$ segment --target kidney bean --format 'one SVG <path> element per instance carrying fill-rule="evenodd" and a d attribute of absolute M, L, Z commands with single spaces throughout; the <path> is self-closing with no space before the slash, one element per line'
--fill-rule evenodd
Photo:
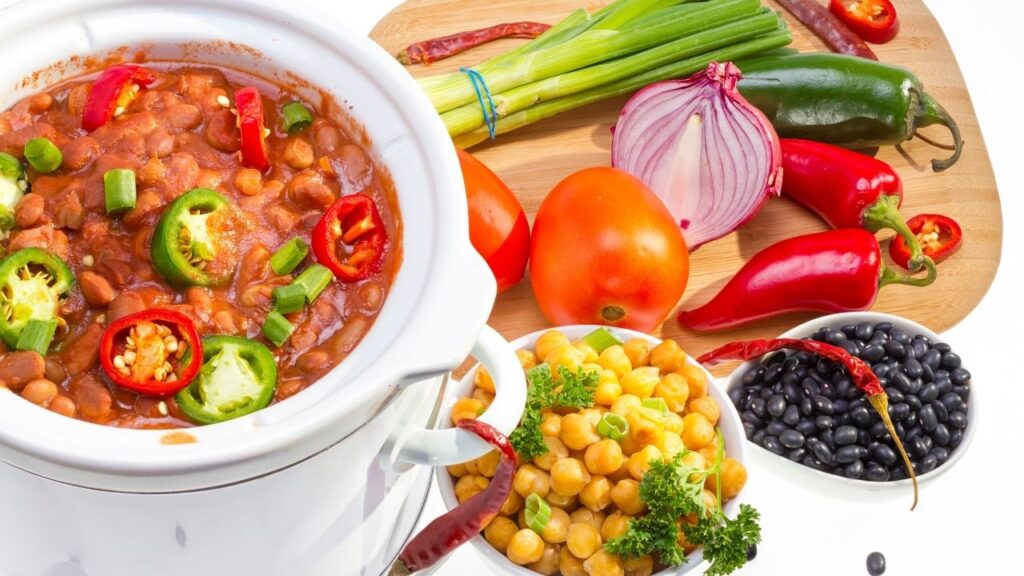
<path fill-rule="evenodd" d="M 79 414 L 83 419 L 98 423 L 106 422 L 112 414 L 113 398 L 105 384 L 97 377 L 90 374 L 82 374 L 72 379 L 69 388 L 69 394 L 76 403 Z"/>
<path fill-rule="evenodd" d="M 12 235 L 8 244 L 8 254 L 24 248 L 34 247 L 43 249 L 53 253 L 66 260 L 69 252 L 69 242 L 66 234 L 50 224 L 44 224 L 37 227 L 18 231 Z"/>
<path fill-rule="evenodd" d="M 165 116 L 169 121 L 171 126 L 180 130 L 190 130 L 195 128 L 201 124 L 203 117 L 201 110 L 197 106 L 190 104 L 179 104 L 171 107 L 167 110 Z"/>
<path fill-rule="evenodd" d="M 66 343 L 59 353 L 59 358 L 70 376 L 74 377 L 95 367 L 98 363 L 98 350 L 103 331 L 103 325 L 96 323 L 91 323 L 75 338 Z"/>
<path fill-rule="evenodd" d="M 26 194 L 18 203 L 15 210 L 15 222 L 18 227 L 23 229 L 32 227 L 39 222 L 44 213 L 45 203 L 43 197 L 37 194 Z"/>
<path fill-rule="evenodd" d="M 289 198 L 304 207 L 325 209 L 335 202 L 335 193 L 323 181 L 323 176 L 318 172 L 310 170 L 305 170 L 295 176 L 286 187 Z"/>
<path fill-rule="evenodd" d="M 231 153 L 238 151 L 240 146 L 240 133 L 237 124 L 237 117 L 229 109 L 221 109 L 212 114 L 205 130 L 205 139 L 208 144 L 219 151 Z"/>
<path fill-rule="evenodd" d="M 115 296 L 114 291 L 108 280 L 99 274 L 88 270 L 83 272 L 79 276 L 79 280 L 80 288 L 88 304 L 95 308 L 101 308 L 106 306 L 111 303 Z"/>
<path fill-rule="evenodd" d="M 88 135 L 84 135 L 76 138 L 61 148 L 63 156 L 62 166 L 73 171 L 79 170 L 87 166 L 97 159 L 99 151 L 99 144 L 96 139 Z"/>
<path fill-rule="evenodd" d="M 45 368 L 44 375 L 46 379 L 58 383 L 62 383 L 67 377 L 67 372 L 57 358 L 50 356 L 45 359 Z"/>
<path fill-rule="evenodd" d="M 22 398 L 40 406 L 46 407 L 49 403 L 58 393 L 58 386 L 53 382 L 44 378 L 31 381 L 26 384 L 21 394 Z"/>
<path fill-rule="evenodd" d="M 58 200 L 54 207 L 54 223 L 57 228 L 66 228 L 79 231 L 84 223 L 85 215 L 85 211 L 80 198 L 77 192 L 73 190 L 69 190 L 62 198 Z"/>
<path fill-rule="evenodd" d="M 34 351 L 15 351 L 7 354 L 0 361 L 0 385 L 16 392 L 20 391 L 26 384 L 34 380 L 43 378 L 45 370 L 45 362 L 43 357 Z"/>

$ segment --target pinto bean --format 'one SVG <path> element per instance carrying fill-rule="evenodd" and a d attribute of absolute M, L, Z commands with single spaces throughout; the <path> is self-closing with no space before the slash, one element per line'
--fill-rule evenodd
<path fill-rule="evenodd" d="M 84 222 L 85 216 L 85 210 L 78 195 L 75 191 L 70 190 L 58 201 L 54 207 L 54 224 L 59 228 L 66 228 L 74 230 L 80 230 Z"/>
<path fill-rule="evenodd" d="M 83 82 L 71 89 L 68 94 L 67 101 L 68 112 L 71 116 L 80 117 L 83 112 L 91 90 L 92 82 Z"/>
<path fill-rule="evenodd" d="M 167 167 L 167 172 L 164 181 L 165 188 L 172 193 L 172 197 L 176 197 L 181 194 L 195 187 L 199 171 L 199 166 L 197 161 L 192 155 L 182 152 L 174 153 L 166 163 Z"/>
<path fill-rule="evenodd" d="M 136 206 L 124 214 L 122 218 L 125 223 L 131 226 L 135 226 L 144 220 L 149 214 L 162 208 L 164 204 L 164 199 L 160 194 L 152 190 L 143 190 L 137 195 Z"/>
<path fill-rule="evenodd" d="M 99 151 L 99 144 L 96 139 L 90 136 L 86 135 L 74 139 L 62 148 L 63 160 L 62 166 L 73 171 L 79 170 L 89 165 L 97 158 Z"/>
<path fill-rule="evenodd" d="M 63 382 L 67 377 L 67 373 L 60 361 L 52 356 L 45 359 L 45 371 L 44 375 L 46 379 L 58 383 Z"/>
<path fill-rule="evenodd" d="M 202 188 L 217 189 L 221 184 L 223 179 L 221 173 L 215 170 L 205 169 L 200 169 L 197 179 L 196 186 Z"/>
<path fill-rule="evenodd" d="M 309 168 L 314 163 L 314 155 L 312 147 L 307 141 L 299 137 L 290 138 L 285 147 L 283 155 L 286 163 L 291 167 L 298 170 Z"/>
<path fill-rule="evenodd" d="M 53 382 L 44 378 L 31 381 L 26 384 L 21 394 L 22 398 L 42 407 L 46 407 L 50 402 L 59 392 L 57 385 Z"/>
<path fill-rule="evenodd" d="M 277 204 L 267 209 L 266 213 L 269 221 L 279 232 L 288 232 L 294 229 L 300 217 L 283 205 Z"/>
<path fill-rule="evenodd" d="M 178 79 L 177 92 L 194 101 L 200 101 L 204 95 L 208 92 L 215 86 L 223 86 L 226 82 L 225 78 L 219 71 L 209 70 L 204 70 L 181 74 Z"/>
<path fill-rule="evenodd" d="M 143 165 L 137 173 L 137 178 L 140 184 L 151 186 L 155 185 L 162 181 L 166 174 L 166 169 L 162 161 L 156 158 L 152 158 Z"/>
<path fill-rule="evenodd" d="M 45 207 L 45 202 L 41 195 L 35 194 L 27 194 L 21 198 L 15 209 L 15 222 L 18 227 L 23 229 L 35 226 L 43 215 Z"/>
<path fill-rule="evenodd" d="M 326 351 L 313 349 L 301 355 L 296 362 L 296 366 L 305 373 L 318 373 L 328 367 L 331 361 L 329 355 Z"/>
<path fill-rule="evenodd" d="M 146 151 L 151 158 L 162 158 L 168 156 L 173 152 L 174 140 L 172 136 L 166 131 L 162 129 L 158 129 L 150 134 L 146 139 Z"/>
<path fill-rule="evenodd" d="M 24 248 L 35 247 L 50 251 L 66 260 L 68 256 L 69 245 L 67 236 L 61 231 L 56 229 L 50 224 L 45 224 L 37 227 L 19 231 L 12 235 L 8 245 L 8 254 Z"/>
<path fill-rule="evenodd" d="M 52 105 L 54 101 L 53 97 L 49 93 L 43 92 L 28 97 L 26 101 L 28 112 L 32 114 L 40 114 L 48 110 Z"/>
<path fill-rule="evenodd" d="M 69 387 L 69 394 L 76 403 L 80 416 L 89 421 L 100 423 L 106 422 L 112 414 L 113 397 L 106 385 L 98 378 L 90 374 L 83 374 L 71 380 Z"/>
<path fill-rule="evenodd" d="M 170 123 L 175 129 L 184 130 L 190 130 L 195 128 L 201 124 L 203 118 L 201 110 L 196 106 L 192 104 L 179 104 L 170 107 L 166 112 L 166 116 Z"/>
<path fill-rule="evenodd" d="M 196 286 L 188 288 L 185 293 L 185 301 L 192 306 L 195 313 L 202 319 L 206 319 L 210 317 L 213 311 L 212 294 L 208 288 Z"/>
<path fill-rule="evenodd" d="M 339 150 L 339 166 L 335 168 L 338 173 L 343 175 L 346 185 L 343 191 L 350 192 L 361 190 L 370 185 L 373 170 L 371 162 L 362 148 L 353 144 L 347 144 Z"/>
<path fill-rule="evenodd" d="M 323 181 L 323 176 L 318 172 L 310 170 L 305 170 L 294 177 L 289 183 L 287 187 L 288 196 L 301 206 L 308 208 L 317 208 L 326 209 L 335 201 L 335 194 Z"/>
<path fill-rule="evenodd" d="M 83 272 L 79 276 L 79 282 L 81 290 L 86 301 L 89 305 L 95 308 L 101 308 L 106 306 L 111 303 L 115 296 L 114 290 L 108 280 L 99 274 L 88 270 Z"/>
<path fill-rule="evenodd" d="M 339 360 L 346 356 L 358 343 L 369 328 L 370 324 L 370 320 L 365 317 L 357 315 L 353 315 L 335 334 L 331 336 L 328 342 L 329 349 L 331 356 Z"/>
<path fill-rule="evenodd" d="M 316 149 L 318 155 L 325 155 L 330 153 L 337 149 L 342 144 L 343 140 L 341 132 L 335 127 L 329 124 L 325 124 L 316 129 L 314 138 Z"/>
<path fill-rule="evenodd" d="M 232 309 L 223 309 L 214 313 L 212 320 L 215 328 L 219 333 L 238 335 L 245 335 L 245 329 L 248 324 L 246 317 L 239 312 Z"/>
<path fill-rule="evenodd" d="M 49 401 L 48 409 L 69 418 L 75 417 L 77 413 L 77 407 L 74 401 L 66 395 L 59 394 Z"/>
<path fill-rule="evenodd" d="M 205 137 L 208 144 L 214 148 L 223 152 L 233 153 L 239 150 L 240 144 L 240 134 L 237 125 L 237 118 L 229 109 L 221 109 L 212 114 L 207 124 L 205 132 Z"/>
<path fill-rule="evenodd" d="M 93 322 L 89 324 L 78 336 L 66 343 L 59 353 L 59 357 L 69 376 L 74 377 L 94 368 L 98 363 L 98 351 L 104 328 L 101 324 Z M 111 320 L 108 312 L 108 322 Z"/>
<path fill-rule="evenodd" d="M 376 312 L 380 307 L 383 301 L 384 289 L 379 283 L 373 282 L 368 282 L 359 289 L 358 294 L 364 305 L 364 310 L 371 313 Z"/>
<path fill-rule="evenodd" d="M 43 378 L 45 371 L 45 362 L 43 356 L 33 351 L 14 351 L 0 359 L 0 387 L 5 387 L 18 393 L 28 382 Z"/>
<path fill-rule="evenodd" d="M 146 308 L 146 304 L 142 297 L 137 293 L 133 291 L 125 291 L 116 295 L 109 305 L 107 311 L 107 322 L 109 323 L 123 317 L 140 311 Z"/>

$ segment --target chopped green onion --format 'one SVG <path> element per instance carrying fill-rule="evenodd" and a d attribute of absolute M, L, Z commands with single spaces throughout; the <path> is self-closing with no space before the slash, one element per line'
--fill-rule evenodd
<path fill-rule="evenodd" d="M 275 310 L 270 312 L 267 316 L 262 327 L 264 335 L 276 346 L 280 347 L 290 336 L 294 330 L 294 327 L 285 317 Z"/>
<path fill-rule="evenodd" d="M 0 152 L 0 176 L 15 182 L 24 177 L 24 169 L 20 161 L 10 154 L 4 152 Z"/>
<path fill-rule="evenodd" d="M 551 509 L 549 504 L 536 493 L 531 493 L 527 498 L 525 504 L 525 517 L 528 527 L 536 533 L 541 534 L 550 520 L 551 516 Z"/>
<path fill-rule="evenodd" d="M 45 320 L 33 319 L 29 319 L 18 338 L 16 348 L 19 350 L 28 350 L 33 351 L 45 356 L 56 331 L 58 323 L 56 319 Z"/>
<path fill-rule="evenodd" d="M 112 169 L 104 173 L 105 208 L 108 214 L 134 208 L 136 204 L 136 186 L 135 173 L 129 169 Z"/>
<path fill-rule="evenodd" d="M 59 168 L 62 162 L 63 158 L 62 154 L 55 144 L 46 138 L 39 137 L 29 140 L 24 147 L 24 155 L 27 161 L 36 171 L 44 174 L 52 172 Z"/>
<path fill-rule="evenodd" d="M 10 209 L 6 208 L 8 207 L 0 203 L 0 232 L 7 232 L 14 228 L 15 222 L 14 216 Z"/>
<path fill-rule="evenodd" d="M 653 397 L 642 400 L 642 406 L 646 408 L 653 409 L 664 415 L 670 412 L 666 400 L 659 397 Z"/>
<path fill-rule="evenodd" d="M 295 284 L 290 284 L 285 286 L 279 286 L 273 290 L 273 296 L 275 304 L 275 310 L 281 314 L 287 314 L 301 310 L 305 303 L 306 291 L 303 286 Z"/>
<path fill-rule="evenodd" d="M 629 430 L 629 425 L 625 418 L 621 415 L 611 412 L 607 412 L 603 414 L 596 427 L 598 434 L 616 441 L 624 439 Z"/>
<path fill-rule="evenodd" d="M 303 286 L 306 296 L 306 301 L 310 303 L 317 298 L 320 294 L 330 283 L 333 279 L 333 273 L 325 267 L 319 264 L 314 264 L 306 269 L 297 277 L 293 280 L 292 284 Z"/>
<path fill-rule="evenodd" d="M 313 120 L 311 113 L 307 107 L 296 100 L 284 105 L 281 110 L 282 120 L 282 128 L 286 133 L 291 134 L 301 131 L 310 126 Z"/>
<path fill-rule="evenodd" d="M 583 341 L 592 348 L 599 354 L 609 347 L 623 344 L 623 341 L 606 328 L 598 328 L 584 337 Z"/>
<path fill-rule="evenodd" d="M 290 274 L 307 256 L 309 249 L 305 242 L 300 237 L 294 237 L 279 248 L 270 258 L 270 265 L 275 274 L 282 275 Z"/>

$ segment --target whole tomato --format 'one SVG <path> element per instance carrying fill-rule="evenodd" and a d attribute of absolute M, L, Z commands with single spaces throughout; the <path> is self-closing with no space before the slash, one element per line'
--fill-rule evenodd
<path fill-rule="evenodd" d="M 543 313 L 554 324 L 602 324 L 619 326 L 647 332 L 657 327 L 675 306 L 683 293 L 688 279 L 688 251 L 679 228 L 662 202 L 639 180 L 620 170 L 602 167 L 586 169 L 569 176 L 552 190 L 541 205 L 534 222 L 530 269 L 533 291 Z"/>
<path fill-rule="evenodd" d="M 477 159 L 465 151 L 457 150 L 465 184 L 469 211 L 469 227 L 471 244 L 487 262 L 497 280 L 499 292 L 517 284 L 522 278 L 529 255 L 530 237 L 528 221 L 519 201 L 498 176 Z"/>

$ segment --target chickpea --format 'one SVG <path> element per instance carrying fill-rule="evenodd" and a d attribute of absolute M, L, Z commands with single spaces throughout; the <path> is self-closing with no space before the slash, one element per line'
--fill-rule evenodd
<path fill-rule="evenodd" d="M 708 387 L 707 375 L 702 367 L 692 364 L 687 363 L 677 372 L 686 379 L 688 386 L 690 399 L 699 398 L 707 395 Z"/>
<path fill-rule="evenodd" d="M 628 467 L 628 458 L 624 458 L 622 464 L 619 469 L 612 473 L 607 475 L 607 476 L 611 482 L 616 483 L 621 480 L 631 478 Z"/>
<path fill-rule="evenodd" d="M 513 490 L 509 494 L 502 506 L 500 510 L 501 515 L 510 516 L 514 515 L 522 509 L 524 505 L 524 499 L 518 493 Z"/>
<path fill-rule="evenodd" d="M 699 470 L 705 470 L 709 462 L 698 452 L 689 451 L 681 459 L 681 463 Z M 692 476 L 690 480 L 696 480 Z"/>
<path fill-rule="evenodd" d="M 660 414 L 653 415 L 641 409 L 629 413 L 626 417 L 629 427 L 629 436 L 640 446 L 644 446 L 656 443 L 660 441 L 664 431 L 664 424 Z"/>
<path fill-rule="evenodd" d="M 604 413 L 604 410 L 599 408 L 586 408 L 579 411 L 579 414 L 584 417 L 592 424 L 596 427 L 600 421 Z"/>
<path fill-rule="evenodd" d="M 547 495 L 546 499 L 551 506 L 563 509 L 564 510 L 569 510 L 574 508 L 578 505 L 578 500 L 577 496 L 563 496 L 552 490 Z"/>
<path fill-rule="evenodd" d="M 600 547 L 602 543 L 598 528 L 591 523 L 572 523 L 569 528 L 566 544 L 572 554 L 579 558 L 583 559 L 588 558 L 596 552 Z"/>
<path fill-rule="evenodd" d="M 689 388 L 685 379 L 677 373 L 668 373 L 661 378 L 654 391 L 653 396 L 664 399 L 671 413 L 676 413 L 683 412 L 685 408 L 689 393 Z"/>
<path fill-rule="evenodd" d="M 460 398 L 453 406 L 451 412 L 451 417 L 452 425 L 463 419 L 475 419 L 484 412 L 484 406 L 480 401 L 472 398 Z"/>
<path fill-rule="evenodd" d="M 471 396 L 471 398 L 479 401 L 483 406 L 485 410 L 490 406 L 494 399 L 495 395 L 480 388 L 475 388 Z"/>
<path fill-rule="evenodd" d="M 675 433 L 667 433 L 662 436 L 661 442 L 657 444 L 658 449 L 661 451 L 666 460 L 673 458 L 678 454 L 683 452 L 686 448 L 681 436 Z"/>
<path fill-rule="evenodd" d="M 682 436 L 684 443 L 689 450 L 697 450 L 705 446 L 712 441 L 715 435 L 714 427 L 703 414 L 697 413 L 689 413 L 684 418 L 684 428 Z"/>
<path fill-rule="evenodd" d="M 699 453 L 708 461 L 714 461 L 717 459 L 718 449 L 718 437 L 716 435 L 711 442 L 697 451 Z"/>
<path fill-rule="evenodd" d="M 545 361 L 551 366 L 552 373 L 556 381 L 560 378 L 559 368 L 563 367 L 574 373 L 580 370 L 582 364 L 584 359 L 584 353 L 573 346 L 567 343 L 555 349 L 546 357 Z"/>
<path fill-rule="evenodd" d="M 538 364 L 538 359 L 536 354 L 532 351 L 524 349 L 515 351 L 518 359 L 519 359 L 520 363 L 524 370 L 528 370 L 534 367 Z"/>
<path fill-rule="evenodd" d="M 594 511 L 584 507 L 571 512 L 570 517 L 573 523 L 584 523 L 593 525 L 595 529 L 599 530 L 605 519 L 603 512 L 598 511 Z"/>
<path fill-rule="evenodd" d="M 488 478 L 492 478 L 496 472 L 498 466 L 500 462 L 500 455 L 498 451 L 494 450 L 476 459 L 477 473 Z"/>
<path fill-rule="evenodd" d="M 647 366 L 634 369 L 625 375 L 621 377 L 620 382 L 624 393 L 633 395 L 643 399 L 650 398 L 660 380 L 658 369 L 652 366 Z"/>
<path fill-rule="evenodd" d="M 683 428 L 683 418 L 678 413 L 670 412 L 664 415 L 664 428 L 665 432 L 677 435 L 681 435 Z"/>
<path fill-rule="evenodd" d="M 743 488 L 747 480 L 747 472 L 742 463 L 730 457 L 724 457 L 721 463 L 721 475 L 722 483 L 721 492 L 723 499 L 727 501 L 736 497 Z M 706 485 L 709 490 L 716 491 L 716 483 L 715 476 L 713 475 L 708 477 Z"/>
<path fill-rule="evenodd" d="M 561 425 L 562 417 L 558 414 L 551 412 L 542 413 L 542 421 L 540 425 L 541 432 L 543 436 L 548 436 L 558 438 L 561 432 Z"/>
<path fill-rule="evenodd" d="M 484 538 L 495 548 L 503 553 L 505 553 L 513 536 L 519 529 L 515 522 L 503 516 L 498 516 L 493 519 L 484 530 Z"/>
<path fill-rule="evenodd" d="M 522 466 L 517 470 L 513 480 L 513 490 L 525 499 L 531 494 L 535 493 L 544 498 L 548 493 L 550 489 L 550 478 L 548 473 L 530 464 L 527 464 Z"/>
<path fill-rule="evenodd" d="M 601 536 L 606 541 L 626 533 L 628 529 L 628 524 L 631 517 L 621 512 L 615 512 L 607 517 L 601 527 Z"/>
<path fill-rule="evenodd" d="M 629 356 L 625 352 L 621 345 L 613 345 L 602 351 L 599 357 L 598 363 L 605 368 L 613 371 L 620 379 L 633 369 Z"/>
<path fill-rule="evenodd" d="M 705 512 L 704 516 L 709 516 L 713 510 L 717 508 L 718 504 L 716 495 L 707 489 L 704 489 L 702 493 L 704 508 Z M 697 523 L 698 519 L 698 513 L 692 513 L 685 516 L 684 520 L 692 525 Z"/>
<path fill-rule="evenodd" d="M 623 561 L 618 557 L 607 552 L 602 549 L 597 551 L 584 562 L 584 568 L 589 576 L 624 576 L 624 572 Z"/>
<path fill-rule="evenodd" d="M 467 474 L 472 475 L 478 475 L 477 464 L 477 460 L 471 460 L 464 463 L 465 469 Z"/>
<path fill-rule="evenodd" d="M 486 489 L 489 484 L 489 480 L 483 476 L 469 475 L 461 478 L 455 483 L 454 491 L 459 502 L 462 503 L 478 493 Z"/>
<path fill-rule="evenodd" d="M 474 385 L 478 388 L 494 393 L 495 392 L 494 381 L 484 365 L 480 365 L 474 375 Z"/>
<path fill-rule="evenodd" d="M 647 340 L 640 338 L 632 338 L 623 345 L 623 349 L 630 361 L 633 368 L 650 365 L 650 352 L 651 348 L 650 344 Z"/>
<path fill-rule="evenodd" d="M 594 348 L 582 340 L 579 340 L 572 342 L 573 346 L 584 353 L 584 363 L 594 363 L 598 362 L 599 356 Z"/>
<path fill-rule="evenodd" d="M 631 515 L 636 515 L 645 510 L 645 505 L 640 498 L 639 487 L 639 481 L 632 479 L 624 479 L 615 484 L 612 490 L 611 497 L 613 502 L 623 513 Z"/>
<path fill-rule="evenodd" d="M 562 332 L 553 329 L 545 332 L 538 338 L 535 344 L 536 357 L 541 361 L 545 361 L 548 355 L 554 350 L 564 345 L 569 345 L 570 341 Z"/>
<path fill-rule="evenodd" d="M 685 532 L 680 528 L 678 531 L 678 538 L 677 540 L 679 544 L 684 550 L 685 554 L 690 554 L 698 548 L 698 545 L 688 542 L 685 535 Z"/>
<path fill-rule="evenodd" d="M 613 371 L 607 369 L 603 369 L 600 373 L 598 384 L 595 394 L 595 403 L 600 406 L 610 407 L 622 394 L 622 389 L 617 377 Z"/>
<path fill-rule="evenodd" d="M 599 441 L 589 446 L 585 451 L 584 460 L 588 470 L 593 474 L 607 475 L 612 473 L 619 469 L 625 459 L 621 447 L 616 441 L 607 438 Z"/>
<path fill-rule="evenodd" d="M 668 339 L 663 341 L 652 349 L 650 355 L 650 364 L 656 367 L 663 373 L 667 373 L 679 371 L 686 363 L 686 355 L 675 340 Z"/>
<path fill-rule="evenodd" d="M 447 466 L 447 470 L 450 475 L 456 478 L 460 478 L 464 476 L 468 473 L 466 467 L 465 463 L 456 464 Z"/>
<path fill-rule="evenodd" d="M 638 396 L 626 393 L 617 398 L 610 408 L 612 412 L 625 416 L 631 411 L 638 410 L 642 407 L 642 401 Z"/>
<path fill-rule="evenodd" d="M 559 544 L 565 542 L 567 537 L 569 527 L 572 523 L 568 512 L 563 509 L 555 507 L 551 509 L 551 517 L 541 533 L 542 538 L 547 542 L 553 544 Z"/>
<path fill-rule="evenodd" d="M 612 483 L 605 476 L 594 476 L 582 490 L 579 494 L 579 502 L 588 509 L 595 511 L 599 511 L 608 507 L 611 503 L 611 493 Z"/>
<path fill-rule="evenodd" d="M 563 546 L 560 551 L 559 556 L 559 571 L 562 576 L 588 576 L 583 566 L 583 561 L 576 557 L 569 551 L 567 547 Z"/>
<path fill-rule="evenodd" d="M 630 456 L 640 450 L 643 446 L 636 440 L 632 434 L 628 434 L 625 438 L 619 441 L 621 448 L 625 456 Z"/>
<path fill-rule="evenodd" d="M 686 405 L 689 413 L 699 413 L 704 415 L 713 426 L 718 423 L 720 416 L 720 408 L 714 398 L 707 396 L 703 396 L 692 400 Z"/>
<path fill-rule="evenodd" d="M 540 536 L 531 530 L 527 529 L 521 529 L 513 535 L 508 544 L 506 552 L 509 559 L 513 562 L 520 565 L 525 565 L 540 560 L 544 551 L 544 543 Z"/>
<path fill-rule="evenodd" d="M 558 571 L 559 561 L 559 547 L 548 545 L 544 547 L 544 551 L 540 559 L 527 565 L 528 568 L 534 572 L 547 576 L 553 575 Z"/>
<path fill-rule="evenodd" d="M 652 445 L 647 445 L 629 458 L 628 468 L 631 476 L 638 481 L 642 479 L 653 463 L 663 461 L 663 456 L 660 450 L 656 447 Z"/>
<path fill-rule="evenodd" d="M 623 559 L 623 564 L 625 576 L 651 576 L 654 568 L 653 558 L 649 555 L 645 555 L 637 558 L 629 558 Z"/>
<path fill-rule="evenodd" d="M 578 413 L 571 413 L 562 417 L 561 425 L 560 438 L 565 445 L 571 449 L 576 450 L 582 450 L 601 439 L 596 430 L 596 426 L 584 416 Z"/>
<path fill-rule="evenodd" d="M 548 448 L 548 453 L 533 457 L 533 464 L 543 470 L 550 471 L 556 462 L 568 457 L 569 451 L 562 441 L 556 437 L 548 436 L 544 436 L 543 439 Z"/>
<path fill-rule="evenodd" d="M 578 495 L 586 484 L 591 481 L 591 476 L 584 465 L 580 460 L 573 458 L 566 458 L 558 461 L 552 466 L 550 475 L 551 481 L 551 489 L 557 493 L 564 496 L 571 496 Z"/>

